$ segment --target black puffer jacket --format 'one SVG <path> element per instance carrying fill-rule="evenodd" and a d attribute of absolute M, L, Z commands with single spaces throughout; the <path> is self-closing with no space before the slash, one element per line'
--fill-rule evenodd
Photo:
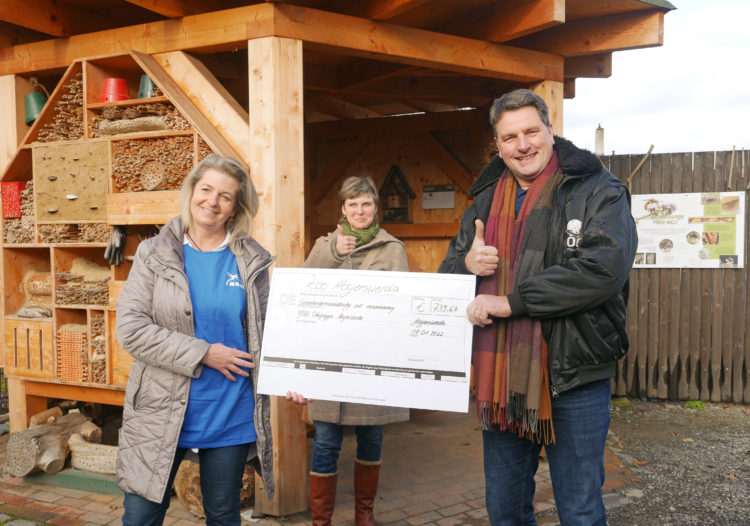
<path fill-rule="evenodd" d="M 549 346 L 549 366 L 553 396 L 581 385 L 613 377 L 616 360 L 624 356 L 629 346 L 625 327 L 630 273 L 637 245 L 637 233 L 630 211 L 630 196 L 625 186 L 606 170 L 592 153 L 578 148 L 566 139 L 556 136 L 554 148 L 564 177 L 556 193 L 543 270 L 520 283 L 515 284 L 514 291 L 508 297 L 513 316 L 527 315 L 541 320 L 545 338 Z M 475 233 L 475 219 L 480 219 L 486 224 L 497 183 L 505 168 L 505 163 L 497 157 L 485 168 L 469 190 L 475 201 L 463 215 L 459 232 L 451 241 L 447 254 L 437 272 L 469 274 L 465 264 L 465 256 L 471 248 Z"/>

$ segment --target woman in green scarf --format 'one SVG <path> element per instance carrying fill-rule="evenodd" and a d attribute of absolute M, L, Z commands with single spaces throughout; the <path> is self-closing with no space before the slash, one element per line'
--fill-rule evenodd
<path fill-rule="evenodd" d="M 382 447 L 382 425 L 408 420 L 409 409 L 350 403 L 318 401 L 309 405 L 309 415 L 315 426 L 310 484 L 310 500 L 313 525 L 329 525 L 333 513 L 337 480 L 337 464 L 345 425 L 354 426 L 357 439 L 357 449 L 354 467 L 355 501 L 355 525 L 374 525 L 373 507 L 377 489 Z M 318 239 L 303 266 L 309 268 L 326 268 L 372 270 L 409 271 L 404 244 L 381 228 L 376 221 L 378 193 L 372 178 L 354 176 L 344 180 L 339 194 L 343 216 L 334 231 Z M 305 399 L 296 393 L 288 393 L 287 398 L 305 404 Z"/>

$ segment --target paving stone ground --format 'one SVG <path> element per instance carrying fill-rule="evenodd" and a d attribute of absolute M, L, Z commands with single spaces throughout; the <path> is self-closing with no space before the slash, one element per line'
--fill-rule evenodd
<path fill-rule="evenodd" d="M 440 525 L 488 525 L 485 507 L 481 435 L 474 412 L 468 415 L 452 413 L 428 413 L 413 415 L 411 422 L 385 426 L 383 461 L 376 505 L 376 519 L 384 524 L 398 526 Z M 23 479 L 4 474 L 0 478 L 0 526 L 34 526 L 38 525 L 73 526 L 119 525 L 122 512 L 122 496 L 108 495 L 65 488 L 28 483 Z M 339 479 L 333 525 L 353 525 L 353 465 L 355 438 L 347 434 L 344 441 L 339 466 Z M 542 460 L 536 478 L 537 486 L 535 504 L 538 523 L 545 526 L 558 524 L 546 461 Z M 605 500 L 611 505 L 621 505 L 622 495 L 613 492 L 625 486 L 632 478 L 632 473 L 607 449 L 605 495 Z M 190 512 L 174 497 L 164 526 L 188 526 L 205 523 Z M 283 517 L 269 517 L 243 524 L 296 526 L 310 523 L 310 513 L 306 511 Z M 0 441 L 0 465 L 4 465 L 5 434 Z"/>

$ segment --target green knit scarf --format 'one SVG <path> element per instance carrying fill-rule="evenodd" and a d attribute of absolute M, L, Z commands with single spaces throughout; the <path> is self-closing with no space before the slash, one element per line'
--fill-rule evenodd
<path fill-rule="evenodd" d="M 376 220 L 367 228 L 357 230 L 353 230 L 346 219 L 342 219 L 340 223 L 341 224 L 344 235 L 356 237 L 355 247 L 359 247 L 368 243 L 376 236 L 380 228 Z"/>

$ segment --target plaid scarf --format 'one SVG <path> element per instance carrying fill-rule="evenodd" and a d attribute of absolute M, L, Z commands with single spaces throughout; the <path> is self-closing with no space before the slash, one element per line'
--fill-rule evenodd
<path fill-rule="evenodd" d="M 485 328 L 475 327 L 473 350 L 479 420 L 483 429 L 506 430 L 525 438 L 546 444 L 554 443 L 554 433 L 551 416 L 551 403 L 549 391 L 548 346 L 542 334 L 541 322 L 526 316 L 496 320 Z M 495 274 L 481 279 L 478 293 L 504 296 L 517 289 L 518 283 L 542 270 L 549 232 L 554 194 L 563 177 L 558 168 L 557 157 L 554 153 L 547 167 L 531 184 L 517 218 L 515 212 L 517 185 L 515 177 L 506 169 L 497 184 L 486 227 L 485 243 L 498 248 L 499 263 Z"/>

